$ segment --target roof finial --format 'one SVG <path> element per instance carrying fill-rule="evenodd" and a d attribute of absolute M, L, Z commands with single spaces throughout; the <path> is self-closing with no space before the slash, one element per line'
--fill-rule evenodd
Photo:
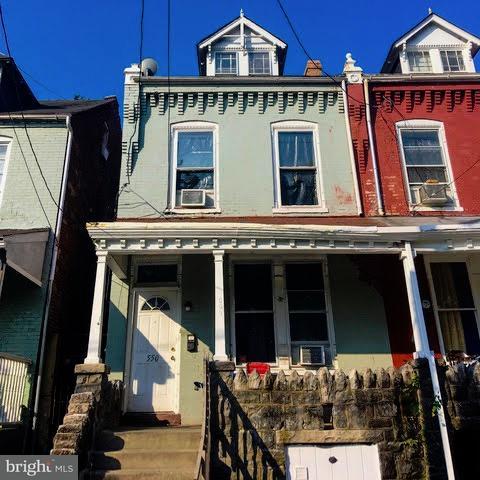
<path fill-rule="evenodd" d="M 432 10 L 432 9 L 430 6 L 428 9 L 428 13 L 429 15 L 433 13 Z"/>
<path fill-rule="evenodd" d="M 240 17 L 243 17 L 244 16 L 244 12 L 243 9 L 240 9 Z"/>

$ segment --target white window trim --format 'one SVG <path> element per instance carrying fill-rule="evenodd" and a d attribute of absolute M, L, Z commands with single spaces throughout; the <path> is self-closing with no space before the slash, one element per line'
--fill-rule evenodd
<path fill-rule="evenodd" d="M 401 160 L 404 180 L 405 192 L 407 196 L 410 211 L 463 211 L 463 208 L 460 206 L 453 174 L 443 122 L 433 120 L 421 119 L 413 119 L 397 122 L 396 124 L 399 152 Z M 410 129 L 419 130 L 423 129 L 428 130 L 437 130 L 439 135 L 439 141 L 442 152 L 442 156 L 445 166 L 447 174 L 447 180 L 453 201 L 453 205 L 441 207 L 430 207 L 415 203 L 411 196 L 407 170 L 402 136 L 401 131 Z"/>
<path fill-rule="evenodd" d="M 227 50 L 219 50 L 214 52 L 214 75 L 217 76 L 226 76 L 231 75 L 238 76 L 239 74 L 239 56 L 237 51 Z M 219 55 L 220 54 L 234 54 L 236 59 L 236 69 L 235 73 L 227 73 L 217 72 L 217 55 Z"/>
<path fill-rule="evenodd" d="M 267 50 L 261 49 L 255 50 L 257 49 L 250 49 L 247 54 L 248 70 L 248 75 L 254 77 L 273 76 L 273 63 L 272 52 Z M 268 73 L 252 73 L 250 70 L 250 55 L 254 55 L 255 54 L 267 54 L 269 59 L 270 72 Z"/>
<path fill-rule="evenodd" d="M 443 48 L 439 48 L 439 53 L 443 71 L 446 73 L 460 74 L 468 72 L 468 65 L 465 56 L 465 48 L 445 47 L 441 47 Z M 460 56 L 464 65 L 464 69 L 455 71 L 450 70 L 446 70 L 443 65 L 442 52 L 454 52 L 461 55 Z"/>
<path fill-rule="evenodd" d="M 171 168 L 170 183 L 169 187 L 170 191 L 170 197 L 169 201 L 170 207 L 165 210 L 168 212 L 183 214 L 193 214 L 220 213 L 221 211 L 219 204 L 219 170 L 218 166 L 219 150 L 219 129 L 218 124 L 210 122 L 200 121 L 190 121 L 177 123 L 171 125 L 170 145 L 171 155 L 170 162 Z M 178 133 L 183 131 L 213 132 L 213 158 L 214 180 L 214 207 L 210 208 L 183 208 L 176 205 L 176 183 L 177 163 Z"/>
<path fill-rule="evenodd" d="M 271 132 L 272 150 L 274 174 L 274 206 L 272 210 L 273 214 L 324 213 L 328 212 L 328 208 L 326 207 L 323 177 L 321 166 L 322 165 L 320 149 L 318 123 L 302 121 L 283 121 L 271 123 Z M 312 132 L 313 136 L 313 140 L 316 173 L 317 205 L 281 205 L 281 198 L 280 171 L 278 141 L 278 133 L 284 131 L 299 131 Z"/>
<path fill-rule="evenodd" d="M 406 64 L 408 67 L 408 73 L 416 74 L 419 75 L 424 74 L 435 73 L 434 60 L 432 57 L 432 53 L 430 49 L 421 46 L 415 48 L 409 47 L 406 51 Z M 429 59 L 430 63 L 430 70 L 422 70 L 420 71 L 412 69 L 408 54 L 411 53 L 419 53 L 428 54 Z"/>
<path fill-rule="evenodd" d="M 274 324 L 275 362 L 268 363 L 274 371 L 278 369 L 295 370 L 303 373 L 307 368 L 303 365 L 292 365 L 290 328 L 288 302 L 286 286 L 285 265 L 289 263 L 320 263 L 322 267 L 326 308 L 326 314 L 331 363 L 330 367 L 337 368 L 337 356 L 334 324 L 330 290 L 330 283 L 328 271 L 328 261 L 326 255 L 300 255 L 290 256 L 284 255 L 272 257 L 260 256 L 252 259 L 251 255 L 243 254 L 229 255 L 230 327 L 230 348 L 231 356 L 236 365 L 246 367 L 245 363 L 237 363 L 236 358 L 235 311 L 234 268 L 235 264 L 250 264 L 267 263 L 271 265 L 272 273 L 273 317 Z M 279 355 L 279 348 L 284 344 L 288 350 L 288 365 L 283 364 L 284 355 Z M 282 273 L 279 278 L 276 269 L 277 265 L 281 267 Z M 319 344 L 323 342 L 306 342 L 304 343 Z M 287 337 L 282 339 L 282 332 Z M 280 284 L 277 283 L 280 277 Z"/>
<path fill-rule="evenodd" d="M 0 143 L 4 143 L 7 144 L 7 147 L 5 155 L 5 160 L 2 179 L 0 183 L 0 207 L 2 204 L 5 190 L 7 174 L 8 174 L 8 169 L 11 156 L 12 143 L 12 138 L 5 136 L 0 136 Z"/>
<path fill-rule="evenodd" d="M 480 299 L 475 289 L 471 270 L 470 257 L 467 255 L 460 254 L 447 256 L 439 254 L 435 255 L 424 255 L 424 261 L 432 303 L 432 307 L 434 315 L 436 327 L 436 331 L 441 354 L 444 358 L 446 354 L 441 326 L 437 299 L 433 281 L 433 276 L 431 270 L 431 263 L 437 263 L 462 262 L 466 264 L 468 278 L 472 294 L 474 305 L 474 310 L 478 332 L 480 333 L 479 303 Z"/>

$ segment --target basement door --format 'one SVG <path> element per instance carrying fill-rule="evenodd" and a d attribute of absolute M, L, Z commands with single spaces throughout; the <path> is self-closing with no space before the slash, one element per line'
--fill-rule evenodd
<path fill-rule="evenodd" d="M 297 445 L 286 447 L 286 458 L 287 480 L 381 480 L 380 467 L 378 449 L 376 445 Z"/>
<path fill-rule="evenodd" d="M 128 412 L 157 412 L 174 411 L 176 400 L 177 385 L 176 364 L 178 357 L 176 350 L 179 331 L 177 304 L 178 291 L 173 289 L 161 289 L 154 291 L 138 292 L 137 301 L 137 309 L 133 335 L 131 370 L 131 378 L 129 392 Z"/>

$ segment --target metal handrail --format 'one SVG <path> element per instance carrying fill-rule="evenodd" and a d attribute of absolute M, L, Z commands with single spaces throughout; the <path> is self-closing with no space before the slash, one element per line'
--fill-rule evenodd
<path fill-rule="evenodd" d="M 204 361 L 204 412 L 202 424 L 201 436 L 194 478 L 196 480 L 210 480 L 211 437 L 211 396 L 210 392 L 211 388 L 210 381 L 210 361 L 207 357 Z"/>

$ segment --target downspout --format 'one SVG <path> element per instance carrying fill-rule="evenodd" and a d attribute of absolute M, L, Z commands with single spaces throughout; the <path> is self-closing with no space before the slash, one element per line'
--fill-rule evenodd
<path fill-rule="evenodd" d="M 360 196 L 359 187 L 359 177 L 355 162 L 351 132 L 351 127 L 349 117 L 348 103 L 347 96 L 347 87 L 344 79 L 342 82 L 342 89 L 345 93 L 343 96 L 344 109 L 347 138 L 352 169 L 352 174 L 354 178 L 354 186 L 355 198 L 357 205 L 357 212 L 359 216 L 363 214 L 362 204 Z"/>
<path fill-rule="evenodd" d="M 47 290 L 47 298 L 44 310 L 41 338 L 40 356 L 38 362 L 34 404 L 32 428 L 33 432 L 33 445 L 35 445 L 36 431 L 40 400 L 41 385 L 45 361 L 46 339 L 48 329 L 49 311 L 53 284 L 55 273 L 58 254 L 58 242 L 60 238 L 64 207 L 67 188 L 69 166 L 71 155 L 72 138 L 71 117 L 67 115 L 65 119 L 68 132 L 67 143 L 63 170 L 62 179 L 55 231 L 54 241 Z"/>
<path fill-rule="evenodd" d="M 385 215 L 381 193 L 378 170 L 376 152 L 373 133 L 371 120 L 370 103 L 369 93 L 368 86 L 368 81 L 366 77 L 363 84 L 364 86 L 364 95 L 366 111 L 366 117 L 368 134 L 368 138 L 371 152 L 375 186 L 376 195 L 379 215 Z"/>

